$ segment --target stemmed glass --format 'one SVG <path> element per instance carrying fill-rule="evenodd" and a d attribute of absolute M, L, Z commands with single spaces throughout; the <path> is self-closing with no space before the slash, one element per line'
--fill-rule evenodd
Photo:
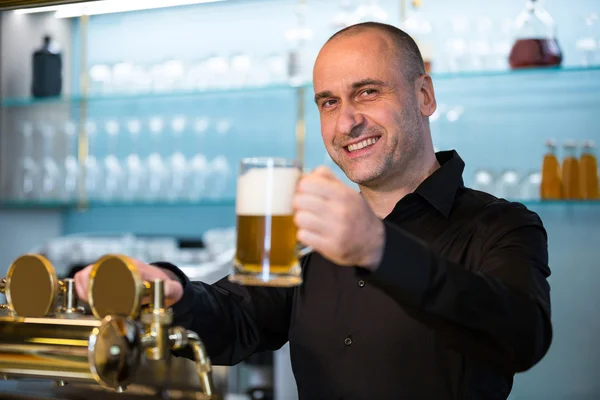
<path fill-rule="evenodd" d="M 110 120 L 105 123 L 105 130 L 107 135 L 108 147 L 108 151 L 104 159 L 105 177 L 104 200 L 109 201 L 114 200 L 120 191 L 124 189 L 124 174 L 122 166 L 118 156 L 118 141 L 120 130 L 119 123 L 115 120 Z"/>
<path fill-rule="evenodd" d="M 187 119 L 183 116 L 176 116 L 171 123 L 171 136 L 170 141 L 172 144 L 172 151 L 168 161 L 170 176 L 169 182 L 170 186 L 168 193 L 168 199 L 171 201 L 177 201 L 184 192 L 186 188 L 187 162 L 182 150 L 184 147 L 183 138 L 187 124 Z"/>
<path fill-rule="evenodd" d="M 80 173 L 76 147 L 77 146 L 76 127 L 72 121 L 68 121 L 64 123 L 62 131 L 65 150 L 65 157 L 63 162 L 62 183 L 61 196 L 62 200 L 69 202 L 75 200 L 77 196 L 78 182 L 79 173 Z"/>
<path fill-rule="evenodd" d="M 148 193 L 147 191 L 148 200 L 152 201 L 160 199 L 168 190 L 166 186 L 168 181 L 167 170 L 160 151 L 161 145 L 161 140 L 163 135 L 164 123 L 164 119 L 158 116 L 155 116 L 150 119 L 149 124 L 151 147 L 151 152 L 147 159 L 148 181 Z"/>
<path fill-rule="evenodd" d="M 103 175 L 101 166 L 96 157 L 95 154 L 97 142 L 97 124 L 93 121 L 87 121 L 85 124 L 88 140 L 88 154 L 85 163 L 85 185 L 87 197 L 91 200 L 96 200 L 100 198 L 102 190 Z"/>
<path fill-rule="evenodd" d="M 200 151 L 202 148 L 202 142 L 209 125 L 208 118 L 197 118 L 194 125 L 194 135 L 196 139 L 196 153 L 192 158 L 188 164 L 188 174 L 189 182 L 187 192 L 187 198 L 191 201 L 198 201 L 205 195 L 206 187 L 206 182 L 208 175 L 208 170 L 209 166 L 206 157 Z"/>
<path fill-rule="evenodd" d="M 56 200 L 59 196 L 59 188 L 61 180 L 59 167 L 55 159 L 54 149 L 55 141 L 55 129 L 50 123 L 41 123 L 39 127 L 42 138 L 42 157 L 41 180 L 41 189 L 40 198 L 44 200 Z"/>
<path fill-rule="evenodd" d="M 127 156 L 125 161 L 126 167 L 126 187 L 124 200 L 131 201 L 138 199 L 142 193 L 144 188 L 145 170 L 143 163 L 139 154 L 138 144 L 141 131 L 141 124 L 140 120 L 135 118 L 127 120 L 126 126 L 131 142 L 131 153 Z"/>
<path fill-rule="evenodd" d="M 19 127 L 19 132 L 22 144 L 22 156 L 18 163 L 18 170 L 13 186 L 14 186 L 13 191 L 16 198 L 21 200 L 37 198 L 36 190 L 38 187 L 39 167 L 34 160 L 33 149 L 33 127 L 32 123 L 27 121 L 22 123 Z"/>

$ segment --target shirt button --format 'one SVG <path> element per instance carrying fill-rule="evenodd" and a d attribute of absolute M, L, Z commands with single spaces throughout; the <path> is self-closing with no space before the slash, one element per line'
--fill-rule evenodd
<path fill-rule="evenodd" d="M 358 286 L 362 288 L 363 287 L 365 286 L 365 281 L 363 280 L 359 280 L 358 282 Z"/>
<path fill-rule="evenodd" d="M 352 340 L 350 336 L 349 336 L 345 338 L 344 343 L 346 346 L 350 346 L 352 344 Z"/>

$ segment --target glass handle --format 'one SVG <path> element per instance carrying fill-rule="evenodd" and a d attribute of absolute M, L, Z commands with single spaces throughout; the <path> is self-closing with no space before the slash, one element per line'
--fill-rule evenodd
<path fill-rule="evenodd" d="M 305 246 L 300 243 L 298 243 L 296 249 L 297 257 L 300 258 L 301 258 L 313 252 L 313 251 L 312 247 L 308 246 Z"/>

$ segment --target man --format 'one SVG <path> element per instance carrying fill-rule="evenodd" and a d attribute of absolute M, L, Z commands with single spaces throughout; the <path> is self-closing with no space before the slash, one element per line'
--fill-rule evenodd
<path fill-rule="evenodd" d="M 276 350 L 288 341 L 300 399 L 506 399 L 510 392 L 514 373 L 529 369 L 545 355 L 552 341 L 546 233 L 538 217 L 524 207 L 462 186 L 463 162 L 455 152 L 434 153 L 428 119 L 437 108 L 432 81 L 425 71 L 417 46 L 407 34 L 386 24 L 364 23 L 338 32 L 321 49 L 314 68 L 315 100 L 320 113 L 322 136 L 329 154 L 351 180 L 360 186 L 360 194 L 342 184 L 328 169 L 318 168 L 300 181 L 294 201 L 298 240 L 316 251 L 303 260 L 303 285 L 292 289 L 237 286 L 224 279 L 213 285 L 191 282 L 175 267 L 166 263 L 138 264 L 144 279 L 167 279 L 166 294 L 174 309 L 176 323 L 198 332 L 215 364 L 235 364 L 257 351 Z M 78 293 L 84 300 L 89 268 L 76 276 Z"/>

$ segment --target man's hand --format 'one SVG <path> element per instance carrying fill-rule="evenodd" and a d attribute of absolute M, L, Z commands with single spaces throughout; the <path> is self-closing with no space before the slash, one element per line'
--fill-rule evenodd
<path fill-rule="evenodd" d="M 165 304 L 167 308 L 179 301 L 183 294 L 183 287 L 176 277 L 168 271 L 149 265 L 137 260 L 132 260 L 138 269 L 143 281 L 151 281 L 155 279 L 162 279 L 165 283 Z M 74 278 L 77 294 L 82 301 L 89 302 L 88 295 L 89 278 L 93 265 L 90 265 L 75 274 Z"/>
<path fill-rule="evenodd" d="M 360 266 L 374 271 L 378 266 L 382 257 L 385 239 L 385 232 L 383 222 L 375 215 L 361 195 L 345 185 L 326 167 L 319 167 L 309 174 L 305 175 L 299 182 L 294 199 L 294 205 L 295 213 L 294 220 L 298 228 L 297 239 L 304 245 L 309 246 L 334 263 L 344 266 Z"/>

